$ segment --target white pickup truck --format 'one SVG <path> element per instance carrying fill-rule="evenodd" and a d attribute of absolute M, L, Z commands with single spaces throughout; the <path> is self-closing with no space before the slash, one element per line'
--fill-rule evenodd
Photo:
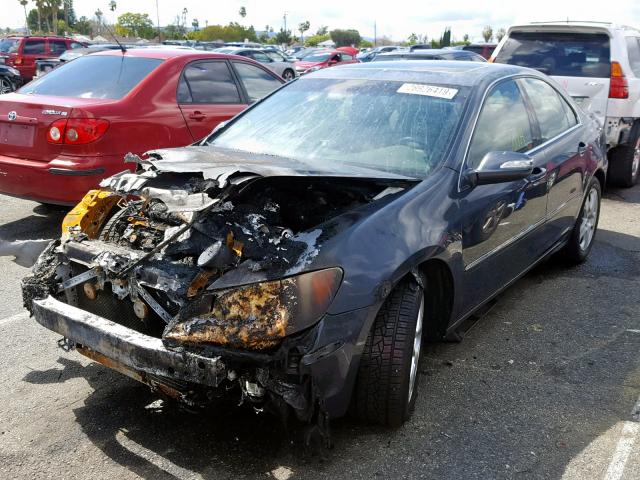
<path fill-rule="evenodd" d="M 609 150 L 608 183 L 619 186 L 629 187 L 637 183 L 640 172 L 640 31 L 632 28 L 603 22 L 571 22 L 561 21 L 512 26 L 494 51 L 491 61 L 529 67 L 539 70 L 555 79 L 576 101 L 585 111 L 593 114 L 603 126 Z"/>

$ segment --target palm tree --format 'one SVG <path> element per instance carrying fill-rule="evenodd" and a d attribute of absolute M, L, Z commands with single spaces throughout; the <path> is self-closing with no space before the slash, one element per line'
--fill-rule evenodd
<path fill-rule="evenodd" d="M 240 6 L 239 15 L 243 18 L 245 18 L 247 14 L 246 9 L 243 5 L 241 8 Z"/>
<path fill-rule="evenodd" d="M 109 8 L 113 13 L 117 8 L 117 4 L 115 0 L 111 0 L 109 3 Z"/>
<path fill-rule="evenodd" d="M 28 18 L 26 8 L 27 3 L 28 5 L 28 0 L 19 0 L 19 3 L 23 6 L 25 18 L 25 25 L 26 33 L 29 34 Z"/>
<path fill-rule="evenodd" d="M 38 26 L 38 31 L 42 31 L 42 23 L 41 19 L 42 15 L 42 10 L 44 6 L 44 0 L 33 0 L 33 1 L 36 5 L 37 14 Z"/>
<path fill-rule="evenodd" d="M 97 19 L 98 31 L 99 35 L 101 33 L 101 29 L 103 13 L 99 8 L 94 13 Z"/>

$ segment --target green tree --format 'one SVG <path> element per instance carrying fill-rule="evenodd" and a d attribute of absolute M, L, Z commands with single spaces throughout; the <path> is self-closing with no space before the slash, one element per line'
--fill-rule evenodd
<path fill-rule="evenodd" d="M 493 37 L 493 31 L 492 26 L 488 25 L 483 28 L 482 32 L 482 36 L 487 44 Z"/>
<path fill-rule="evenodd" d="M 89 19 L 85 16 L 81 16 L 75 23 L 74 28 L 77 32 L 83 35 L 90 35 L 92 31 L 92 25 Z"/>
<path fill-rule="evenodd" d="M 192 21 L 192 24 L 193 30 L 197 32 L 199 29 L 199 23 L 198 19 L 194 18 Z"/>
<path fill-rule="evenodd" d="M 336 45 L 336 47 L 339 47 L 355 45 L 360 45 L 361 37 L 358 31 L 353 29 L 341 30 L 342 29 L 337 29 L 330 32 L 330 36 L 333 41 Z"/>
<path fill-rule="evenodd" d="M 116 26 L 116 31 L 119 35 L 129 37 L 140 37 L 148 39 L 153 38 L 154 34 L 153 22 L 148 14 L 143 14 L 127 12 L 119 16 Z"/>
<path fill-rule="evenodd" d="M 299 30 L 301 35 L 300 38 L 300 42 L 304 44 L 304 32 L 308 31 L 310 28 L 310 21 L 306 21 L 301 23 L 298 25 L 298 32 Z"/>
<path fill-rule="evenodd" d="M 109 8 L 111 12 L 115 12 L 115 11 L 117 8 L 117 4 L 115 0 L 111 0 L 109 3 Z"/>
<path fill-rule="evenodd" d="M 258 40 L 255 30 L 252 26 L 247 28 L 235 22 L 233 22 L 225 26 L 221 25 L 209 25 L 195 33 L 194 31 L 194 39 L 202 41 L 208 41 L 221 40 L 226 42 L 235 41 L 244 41 L 244 39 L 248 39 L 250 41 L 257 42 Z"/>
<path fill-rule="evenodd" d="M 23 7 L 25 19 L 25 27 L 27 30 L 27 35 L 29 32 L 29 27 L 28 16 L 26 8 L 27 4 L 28 4 L 28 0 L 19 0 L 20 5 L 24 6 Z"/>
<path fill-rule="evenodd" d="M 495 37 L 499 43 L 506 34 L 506 32 L 504 28 L 500 28 L 496 33 Z"/>
<path fill-rule="evenodd" d="M 469 40 L 469 36 L 468 34 L 464 34 L 463 37 L 463 41 L 465 44 L 469 44 L 470 43 Z"/>
<path fill-rule="evenodd" d="M 247 14 L 246 9 L 244 6 L 241 6 L 239 12 L 240 17 L 245 18 Z"/>
<path fill-rule="evenodd" d="M 451 31 L 449 27 L 447 27 L 444 32 L 441 38 L 439 43 L 441 48 L 442 47 L 447 47 L 451 45 Z"/>
<path fill-rule="evenodd" d="M 283 45 L 284 44 L 289 45 L 293 40 L 290 29 L 285 31 L 282 27 L 274 38 L 275 40 L 275 44 Z"/>
<path fill-rule="evenodd" d="M 327 26 L 321 26 L 317 29 L 316 34 L 317 36 L 327 35 L 329 31 Z"/>
<path fill-rule="evenodd" d="M 407 39 L 407 44 L 410 45 L 414 45 L 418 43 L 418 35 L 414 33 L 411 33 Z"/>
<path fill-rule="evenodd" d="M 316 35 L 318 34 L 307 37 L 307 38 L 304 44 L 307 46 L 311 47 L 315 47 L 320 43 L 330 39 L 330 37 L 328 34 L 320 35 Z"/>

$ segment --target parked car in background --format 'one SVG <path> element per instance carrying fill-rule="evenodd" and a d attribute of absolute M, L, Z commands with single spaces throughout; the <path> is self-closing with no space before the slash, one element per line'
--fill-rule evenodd
<path fill-rule="evenodd" d="M 372 61 L 375 57 L 377 55 L 381 53 L 385 53 L 402 49 L 409 50 L 405 47 L 393 46 L 383 46 L 379 47 L 376 47 L 372 49 L 366 49 L 366 51 L 359 53 L 356 57 L 359 61 L 364 63 Z"/>
<path fill-rule="evenodd" d="M 322 69 L 338 65 L 349 64 L 358 62 L 354 55 L 334 49 L 335 50 L 320 50 L 314 51 L 303 57 L 294 64 L 296 70 L 299 75 L 305 74 Z"/>
<path fill-rule="evenodd" d="M 36 73 L 34 77 L 35 79 L 49 72 L 62 64 L 85 55 L 106 50 L 120 50 L 122 47 L 116 44 L 97 44 L 95 45 L 91 45 L 85 48 L 78 48 L 66 51 L 57 58 L 52 58 L 37 60 L 36 63 Z M 123 45 L 126 49 L 136 48 L 134 45 Z"/>
<path fill-rule="evenodd" d="M 537 23 L 511 27 L 492 56 L 494 63 L 506 63 L 534 68 L 550 76 L 563 86 L 581 107 L 595 116 L 603 126 L 609 148 L 609 181 L 615 185 L 629 187 L 637 183 L 640 175 L 640 31 L 633 28 L 601 22 L 571 22 L 564 21 Z"/>
<path fill-rule="evenodd" d="M 215 52 L 241 56 L 254 60 L 262 64 L 280 76 L 287 81 L 293 80 L 297 75 L 293 62 L 287 60 L 281 55 L 276 52 L 269 51 L 269 52 L 260 49 L 250 48 L 225 47 L 215 50 Z"/>
<path fill-rule="evenodd" d="M 0 64 L 0 94 L 4 94 L 12 92 L 16 90 L 21 85 L 23 81 L 19 71 L 11 66 Z"/>
<path fill-rule="evenodd" d="M 270 70 L 250 59 L 200 51 L 146 48 L 128 50 L 124 52 L 111 50 L 81 57 L 65 64 L 25 86 L 20 91 L 0 96 L 0 193 L 56 204 L 74 204 L 90 189 L 96 187 L 100 180 L 133 165 L 123 163 L 124 154 L 132 152 L 140 155 L 152 148 L 184 146 L 204 138 L 221 122 L 228 120 L 252 103 L 279 87 L 284 81 Z"/>
<path fill-rule="evenodd" d="M 44 252 L 33 274 L 22 281 L 24 302 L 40 324 L 66 338 L 66 346 L 192 406 L 215 408 L 242 403 L 312 425 L 322 435 L 328 435 L 327 421 L 350 412 L 364 421 L 398 428 L 411 416 L 424 375 L 419 374 L 423 341 L 456 338 L 459 327 L 526 272 L 557 251 L 570 263 L 581 263 L 589 256 L 597 227 L 606 163 L 598 125 L 546 76 L 531 69 L 483 63 L 441 62 L 435 70 L 432 63 L 402 62 L 397 69 L 375 62 L 327 69 L 292 82 L 230 121 L 198 146 L 159 150 L 140 166 L 143 173 L 118 175 L 104 182 L 102 192 L 93 192 L 63 222 L 63 238 Z"/>
<path fill-rule="evenodd" d="M 322 50 L 326 50 L 326 49 L 314 47 L 308 47 L 299 50 L 292 54 L 291 53 L 292 58 L 299 60 L 308 55 L 314 52 L 320 51 Z"/>
<path fill-rule="evenodd" d="M 485 59 L 489 60 L 497 45 L 492 43 L 474 43 L 462 46 L 462 50 L 469 51 L 473 52 L 480 55 Z"/>
<path fill-rule="evenodd" d="M 382 53 L 377 55 L 372 61 L 376 62 L 385 61 L 408 60 L 439 60 L 462 61 L 487 62 L 483 57 L 473 52 L 461 50 L 449 49 L 422 49 L 424 50 L 406 51 L 396 51 L 388 53 Z"/>
<path fill-rule="evenodd" d="M 29 81 L 35 76 L 36 70 L 36 61 L 40 59 L 52 58 L 56 58 L 66 51 L 72 49 L 86 47 L 86 44 L 74 40 L 70 38 L 54 36 L 10 36 L 0 40 L 0 57 L 4 57 L 4 63 L 17 69 L 25 82 Z"/>

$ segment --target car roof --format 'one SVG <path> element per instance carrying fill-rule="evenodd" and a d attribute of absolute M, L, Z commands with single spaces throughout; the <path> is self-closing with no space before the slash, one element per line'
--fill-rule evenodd
<path fill-rule="evenodd" d="M 525 24 L 513 25 L 509 27 L 508 32 L 511 32 L 515 30 L 535 31 L 537 28 L 553 30 L 560 30 L 564 27 L 607 31 L 616 30 L 639 32 L 639 30 L 633 27 L 617 24 L 610 22 L 588 21 L 568 21 L 556 21 L 534 22 Z"/>
<path fill-rule="evenodd" d="M 448 49 L 444 48 L 442 49 L 417 49 L 413 51 L 405 50 L 399 51 L 385 52 L 378 55 L 381 58 L 388 56 L 407 55 L 415 56 L 424 55 L 430 55 L 451 54 L 457 51 L 454 49 Z"/>
<path fill-rule="evenodd" d="M 303 77 L 299 81 L 316 78 L 376 80 L 445 84 L 464 86 L 473 86 L 491 82 L 507 76 L 523 74 L 539 77 L 543 76 L 539 71 L 513 65 L 476 62 L 414 60 L 384 62 L 373 62 L 342 65 L 338 67 L 323 69 Z"/>
<path fill-rule="evenodd" d="M 101 55 L 104 56 L 121 56 L 145 58 L 153 58 L 163 60 L 167 60 L 173 58 L 194 56 L 192 57 L 228 58 L 228 55 L 220 53 L 191 49 L 153 48 L 148 47 L 144 48 L 137 48 L 127 49 L 124 53 L 120 50 L 107 50 L 91 54 L 95 56 Z"/>

